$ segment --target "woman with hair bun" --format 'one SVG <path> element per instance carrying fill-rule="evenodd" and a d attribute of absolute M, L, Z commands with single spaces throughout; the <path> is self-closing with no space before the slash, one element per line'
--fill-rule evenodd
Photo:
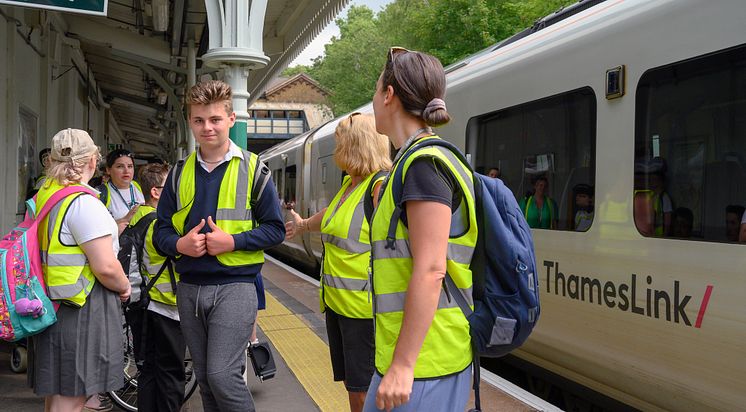
<path fill-rule="evenodd" d="M 472 354 L 468 322 L 452 296 L 460 292 L 471 305 L 472 276 L 469 267 L 477 237 L 472 174 L 447 148 L 429 146 L 413 149 L 413 145 L 427 139 L 439 139 L 431 128 L 447 123 L 450 119 L 444 99 L 446 83 L 443 67 L 435 57 L 421 52 L 392 48 L 377 84 L 373 105 L 378 133 L 387 135 L 398 151 L 391 174 L 402 167 L 403 188 L 400 208 L 395 204 L 390 182 L 386 183 L 371 224 L 373 302 L 376 337 L 375 373 L 366 398 L 364 411 L 463 411 L 469 398 Z M 446 281 L 446 271 L 453 282 Z M 406 152 L 406 161 L 400 161 Z"/>

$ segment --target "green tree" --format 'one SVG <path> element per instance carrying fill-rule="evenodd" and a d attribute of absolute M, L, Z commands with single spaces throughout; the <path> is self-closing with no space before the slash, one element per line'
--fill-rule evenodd
<path fill-rule="evenodd" d="M 284 77 L 291 77 L 296 75 L 300 73 L 304 73 L 308 74 L 311 70 L 312 68 L 311 66 L 303 65 L 298 65 L 291 67 L 287 68 L 283 71 L 281 75 Z"/>
<path fill-rule="evenodd" d="M 325 47 L 325 55 L 314 60 L 313 66 L 298 69 L 307 72 L 332 93 L 330 100 L 334 113 L 338 115 L 352 110 L 370 101 L 376 82 L 385 62 L 388 48 L 394 45 L 424 51 L 438 57 L 445 66 L 492 45 L 532 25 L 539 19 L 578 0 L 395 0 L 376 15 L 366 6 L 354 6 L 349 9 L 347 17 L 335 20 L 340 29 L 340 36 L 333 38 Z"/>

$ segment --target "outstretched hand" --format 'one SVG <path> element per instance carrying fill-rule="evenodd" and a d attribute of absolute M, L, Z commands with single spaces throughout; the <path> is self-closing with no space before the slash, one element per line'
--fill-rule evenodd
<path fill-rule="evenodd" d="M 216 256 L 220 254 L 233 251 L 235 247 L 235 243 L 232 235 L 228 234 L 215 224 L 211 216 L 208 216 L 207 224 L 211 230 L 206 236 L 207 253 L 212 256 Z"/>
<path fill-rule="evenodd" d="M 176 248 L 180 254 L 196 258 L 202 256 L 207 252 L 206 243 L 206 234 L 199 233 L 205 225 L 205 221 L 203 218 L 199 223 L 186 234 L 177 241 Z"/>
<path fill-rule="evenodd" d="M 292 220 L 285 223 L 286 236 L 285 237 L 286 240 L 290 240 L 297 235 L 301 234 L 303 230 L 303 219 L 298 213 L 291 209 L 289 211 Z"/>

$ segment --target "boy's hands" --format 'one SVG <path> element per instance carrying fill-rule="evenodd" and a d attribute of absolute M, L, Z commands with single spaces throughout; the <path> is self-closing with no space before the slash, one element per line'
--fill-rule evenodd
<path fill-rule="evenodd" d="M 207 222 L 212 232 L 205 234 L 206 238 L 207 252 L 209 255 L 216 256 L 220 254 L 233 251 L 235 247 L 233 236 L 225 232 L 214 223 L 211 216 L 208 216 L 208 220 Z"/>

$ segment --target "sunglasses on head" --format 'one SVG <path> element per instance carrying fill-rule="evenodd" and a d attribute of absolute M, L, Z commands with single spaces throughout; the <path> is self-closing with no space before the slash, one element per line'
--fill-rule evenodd
<path fill-rule="evenodd" d="M 352 125 L 353 121 L 353 117 L 359 115 L 363 114 L 359 112 L 353 112 L 346 118 L 349 120 L 350 126 Z"/>
<path fill-rule="evenodd" d="M 410 52 L 411 51 L 407 49 L 402 47 L 394 46 L 389 49 L 388 60 L 388 62 L 393 63 L 396 55 L 406 52 Z"/>

